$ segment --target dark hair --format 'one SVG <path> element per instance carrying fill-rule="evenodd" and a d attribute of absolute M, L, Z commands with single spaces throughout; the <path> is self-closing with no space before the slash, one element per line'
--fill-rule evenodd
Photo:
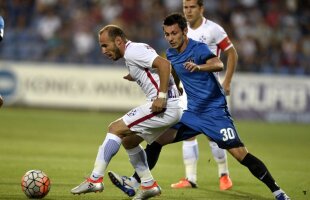
<path fill-rule="evenodd" d="M 204 0 L 197 0 L 197 6 L 198 4 L 201 8 L 204 4 Z M 190 1 L 188 0 L 183 0 L 186 1 Z"/>
<path fill-rule="evenodd" d="M 204 4 L 204 0 L 197 0 L 197 3 L 201 8 Z"/>
<path fill-rule="evenodd" d="M 163 24 L 163 25 L 170 26 L 176 24 L 178 24 L 180 28 L 183 31 L 186 27 L 187 29 L 187 24 L 186 19 L 182 14 L 178 13 L 174 13 L 169 15 L 164 19 Z"/>
<path fill-rule="evenodd" d="M 99 35 L 100 35 L 104 32 L 107 31 L 108 33 L 108 35 L 111 40 L 116 40 L 114 39 L 118 36 L 122 38 L 124 40 L 126 40 L 126 35 L 123 30 L 119 27 L 115 25 L 108 25 L 104 27 L 99 31 Z"/>

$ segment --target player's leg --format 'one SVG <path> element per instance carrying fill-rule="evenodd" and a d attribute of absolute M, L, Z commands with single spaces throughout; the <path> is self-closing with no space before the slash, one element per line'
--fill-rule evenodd
<path fill-rule="evenodd" d="M 142 116 L 144 117 L 139 116 L 139 113 L 148 113 L 150 110 L 150 105 L 142 106 L 135 110 L 135 115 L 125 115 L 123 118 L 125 122 L 130 129 L 135 132 L 147 142 L 151 144 L 166 130 L 172 125 L 176 123 L 180 118 L 182 114 L 182 109 L 177 107 L 179 101 L 172 100 L 170 101 L 168 100 L 167 108 L 165 112 L 154 115 L 154 113 L 149 113 L 148 117 Z M 135 148 L 135 149 L 131 151 L 129 155 L 139 154 L 135 160 L 131 160 L 131 162 L 136 164 L 139 167 L 135 167 L 136 171 L 137 178 L 131 177 L 120 176 L 114 172 L 110 172 L 109 176 L 113 184 L 115 185 L 123 191 L 129 196 L 133 194 L 132 190 L 136 189 L 134 188 L 128 189 L 128 185 L 137 185 L 135 184 L 126 184 L 130 181 L 136 181 L 136 179 L 140 179 L 141 183 L 141 186 L 135 198 L 137 198 L 148 196 L 150 192 L 153 197 L 155 192 L 159 192 L 160 195 L 160 188 L 156 185 L 152 185 L 147 182 L 149 178 L 145 174 L 141 169 L 142 164 L 148 167 L 147 161 L 150 161 L 145 154 L 142 154 L 143 150 Z M 149 154 L 149 156 L 156 155 L 151 159 L 155 161 L 154 166 L 157 161 L 161 149 L 161 145 L 160 148 L 153 149 L 157 151 L 153 154 Z M 124 139 L 123 144 L 127 151 L 131 148 L 128 140 Z M 139 157 L 140 161 L 137 161 Z M 141 112 L 138 110 L 141 109 Z"/>
<path fill-rule="evenodd" d="M 196 137 L 193 137 L 189 139 L 184 141 L 183 142 L 182 148 L 184 167 L 185 165 L 185 172 L 186 178 L 182 178 L 179 182 L 172 184 L 171 183 L 171 187 L 176 189 L 183 188 L 196 188 L 197 186 L 197 165 L 199 156 L 198 143 Z"/>
<path fill-rule="evenodd" d="M 141 181 L 140 177 L 136 171 L 134 173 L 131 177 L 119 175 L 116 172 L 110 171 L 108 173 L 110 179 L 112 183 L 120 189 L 130 197 L 135 195 L 136 194 L 136 190 L 140 187 Z M 147 144 L 145 151 L 147 159 L 147 162 L 149 166 L 149 170 L 153 168 L 157 162 L 161 151 L 162 145 L 158 143 L 156 141 L 151 144 Z M 122 142 L 125 147 L 127 141 L 128 140 Z"/>
<path fill-rule="evenodd" d="M 147 158 L 150 169 L 152 169 L 155 165 L 158 159 L 162 146 L 168 144 L 177 142 L 182 141 L 197 135 L 200 134 L 200 133 L 191 129 L 187 127 L 182 124 L 176 124 L 176 125 L 169 129 L 165 131 L 162 135 L 158 137 L 156 141 L 150 144 L 148 144 L 145 150 L 146 154 L 147 154 Z M 137 188 L 137 182 L 139 185 L 140 181 L 139 175 L 138 177 L 136 172 L 132 177 L 122 176 L 114 172 L 109 171 L 109 176 L 113 184 L 119 188 L 125 193 L 129 196 L 130 196 L 134 193 Z M 154 156 L 155 154 L 155 158 L 150 163 L 150 157 Z M 126 138 L 124 138 L 123 142 L 123 146 L 127 141 Z"/>
<path fill-rule="evenodd" d="M 192 136 L 195 136 L 199 134 L 199 132 L 193 130 L 187 127 L 182 124 L 177 124 L 175 125 L 169 129 L 165 130 L 153 143 L 147 145 L 145 149 L 146 155 L 147 153 L 147 159 L 150 170 L 154 168 L 158 160 L 162 147 L 168 144 L 177 142 L 184 141 L 190 138 L 196 138 Z M 140 183 L 140 181 L 139 177 L 136 172 L 135 172 L 133 176 L 132 176 L 136 181 Z M 126 138 L 123 142 L 127 142 Z"/>
<path fill-rule="evenodd" d="M 147 158 L 147 162 L 149 166 L 149 169 L 153 169 L 153 168 L 156 164 L 158 160 L 162 147 L 163 146 L 169 143 L 173 142 L 175 136 L 177 131 L 176 129 L 167 129 L 161 136 L 157 138 L 157 140 L 150 144 L 147 144 L 145 151 Z M 129 177 L 120 175 L 112 171 L 111 170 L 108 174 L 112 183 L 120 189 L 129 196 L 133 196 L 136 194 L 136 190 L 140 187 L 141 180 L 137 172 L 134 173 L 133 176 Z M 129 137 L 127 137 L 123 139 L 123 146 L 127 148 L 130 148 L 130 142 Z"/>
<path fill-rule="evenodd" d="M 137 192 L 135 197 L 133 198 L 136 199 L 145 199 L 147 198 L 156 196 L 161 194 L 161 190 L 156 181 L 154 180 L 147 163 L 147 159 L 146 154 L 142 147 L 139 144 L 138 146 L 133 148 L 127 149 L 126 150 L 129 156 L 130 161 L 136 172 L 138 174 L 141 181 L 140 188 Z M 126 193 L 129 195 L 130 197 L 130 193 Z"/>
<path fill-rule="evenodd" d="M 290 199 L 285 193 L 276 183 L 270 172 L 268 170 L 264 163 L 259 159 L 250 153 L 249 153 L 245 147 L 238 147 L 236 148 L 232 148 L 228 150 L 242 165 L 246 166 L 249 170 L 254 176 L 265 184 L 271 191 L 277 200 L 288 200 Z"/>
<path fill-rule="evenodd" d="M 144 149 L 146 153 L 147 157 L 147 162 L 149 166 L 150 169 L 152 170 L 156 164 L 159 158 L 160 152 L 161 154 L 161 150 L 163 146 L 163 145 L 156 141 L 152 142 L 154 143 L 148 144 L 147 144 L 145 149 Z M 133 178 L 134 183 L 136 181 L 139 183 L 141 183 L 141 181 L 136 171 L 132 176 L 134 179 Z"/>
<path fill-rule="evenodd" d="M 283 199 L 290 199 L 277 185 L 269 172 L 263 162 L 248 152 L 244 145 L 241 141 L 239 137 L 229 113 L 227 110 L 218 110 L 211 115 L 196 115 L 191 113 L 187 113 L 183 114 L 181 122 L 190 127 L 196 130 L 202 129 L 200 130 L 219 145 L 220 148 L 227 149 L 242 165 L 246 166 L 250 170 L 252 174 L 264 183 L 273 193 L 278 200 Z"/>
<path fill-rule="evenodd" d="M 219 148 L 217 144 L 215 142 L 211 141 L 209 141 L 209 144 L 211 148 L 211 151 L 213 155 L 215 161 L 217 162 L 218 166 L 218 172 L 220 184 L 220 190 L 227 190 L 231 188 L 232 186 L 232 182 L 229 176 L 228 166 L 226 150 L 224 149 Z"/>
<path fill-rule="evenodd" d="M 120 119 L 115 121 L 109 125 L 108 133 L 106 135 L 105 139 L 102 144 L 99 148 L 97 154 L 93 170 L 89 178 L 78 186 L 72 189 L 70 193 L 77 194 L 93 192 L 101 192 L 103 189 L 103 177 L 106 169 L 109 163 L 112 158 L 119 150 L 121 144 L 122 138 L 125 134 L 129 134 L 130 132 L 129 128 L 125 124 L 122 119 Z"/>

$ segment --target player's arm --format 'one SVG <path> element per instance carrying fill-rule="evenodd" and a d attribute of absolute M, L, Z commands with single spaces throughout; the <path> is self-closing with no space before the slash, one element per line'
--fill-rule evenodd
<path fill-rule="evenodd" d="M 181 82 L 173 67 L 171 67 L 171 73 L 173 77 L 178 90 L 180 95 L 184 94 L 183 93 L 183 88 L 181 86 L 180 82 Z"/>
<path fill-rule="evenodd" d="M 192 62 L 188 62 L 184 63 L 184 67 L 188 70 L 192 72 L 197 71 L 215 72 L 218 72 L 223 70 L 224 66 L 222 62 L 219 58 L 214 55 L 214 56 L 208 59 L 207 60 L 205 64 L 203 64 L 199 65 Z"/>
<path fill-rule="evenodd" d="M 226 70 L 224 79 L 222 83 L 222 86 L 226 94 L 226 95 L 230 95 L 230 86 L 233 76 L 234 73 L 237 65 L 238 59 L 238 55 L 236 50 L 233 45 L 232 47 L 223 52 L 226 54 L 227 59 Z"/>
<path fill-rule="evenodd" d="M 159 90 L 158 98 L 155 100 L 154 101 L 152 105 L 152 111 L 154 112 L 158 112 L 162 111 L 165 107 L 166 106 L 167 94 L 169 82 L 171 71 L 171 66 L 169 61 L 159 56 L 157 56 L 153 62 L 152 67 L 156 69 L 157 69 L 158 74 L 160 79 L 160 83 Z"/>

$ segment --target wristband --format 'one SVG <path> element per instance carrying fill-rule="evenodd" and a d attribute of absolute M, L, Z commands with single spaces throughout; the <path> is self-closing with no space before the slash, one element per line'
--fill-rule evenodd
<path fill-rule="evenodd" d="M 162 98 L 167 99 L 167 93 L 161 92 L 158 93 L 158 98 Z"/>

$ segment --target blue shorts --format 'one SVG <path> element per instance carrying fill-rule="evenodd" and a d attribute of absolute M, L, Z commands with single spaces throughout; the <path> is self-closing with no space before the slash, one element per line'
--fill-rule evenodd
<path fill-rule="evenodd" d="M 233 123 L 233 121 L 227 109 L 218 109 L 210 111 L 203 113 L 196 113 L 185 110 L 183 114 L 181 119 L 179 123 L 171 127 L 178 130 L 175 140 L 172 142 L 176 142 L 188 139 L 194 136 L 198 135 L 202 133 L 206 135 L 209 139 L 217 143 L 219 147 L 223 149 L 227 149 L 244 146 L 240 139 Z"/>

